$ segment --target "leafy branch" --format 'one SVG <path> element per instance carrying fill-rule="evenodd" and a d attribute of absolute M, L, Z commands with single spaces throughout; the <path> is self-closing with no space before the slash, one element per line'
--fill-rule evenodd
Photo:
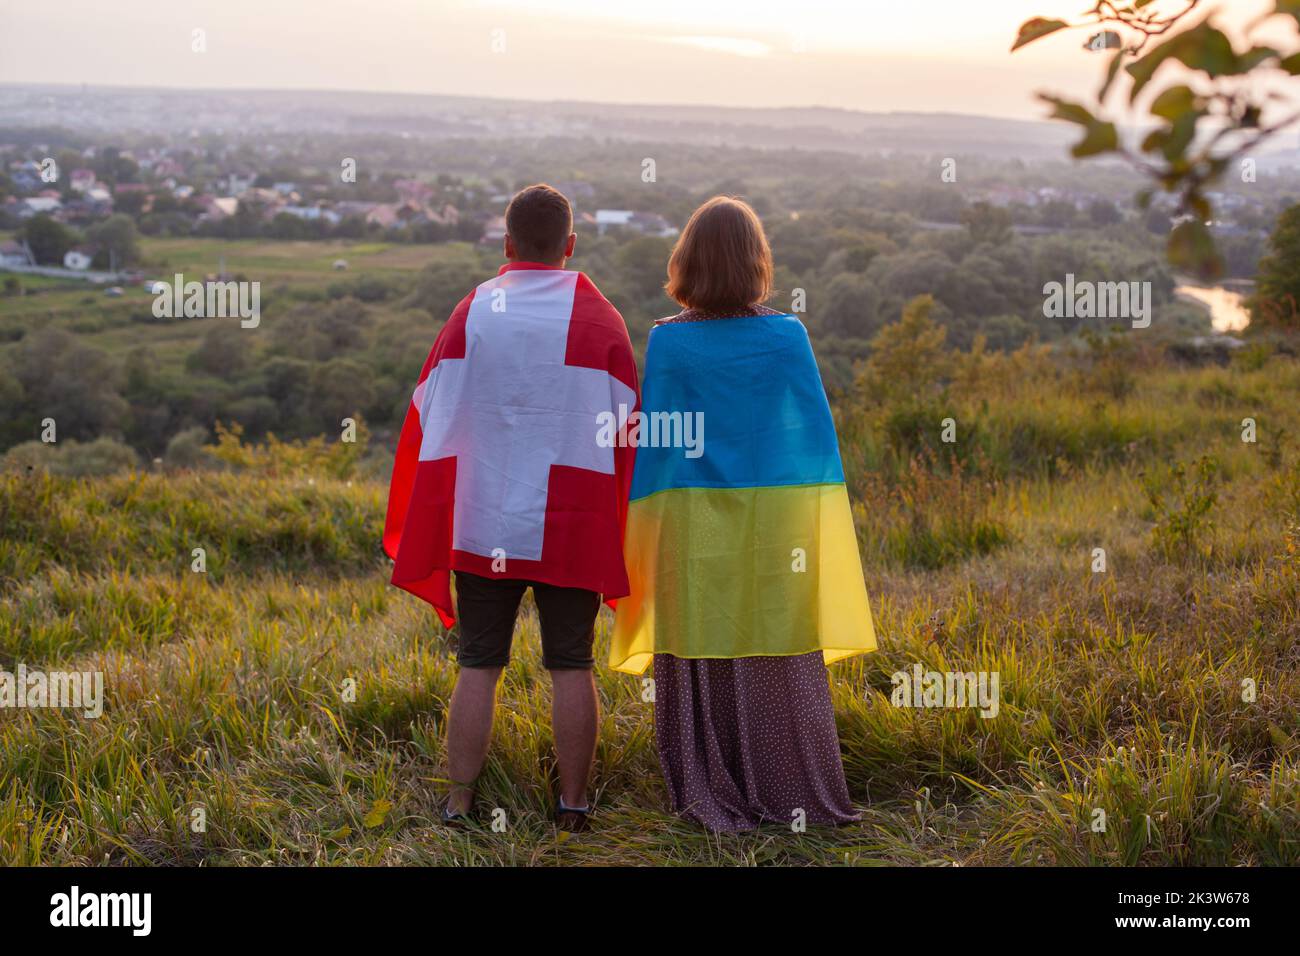
<path fill-rule="evenodd" d="M 1041 93 L 1037 96 L 1052 107 L 1051 117 L 1081 126 L 1084 135 L 1071 149 L 1076 158 L 1115 153 L 1141 171 L 1154 185 L 1139 193 L 1139 205 L 1149 207 L 1155 189 L 1177 196 L 1176 213 L 1181 219 L 1169 236 L 1168 257 L 1173 264 L 1209 279 L 1221 275 L 1224 267 L 1208 227 L 1214 212 L 1205 190 L 1227 170 L 1283 130 L 1300 123 L 1300 111 L 1263 123 L 1266 106 L 1286 98 L 1275 91 L 1260 96 L 1244 81 L 1264 70 L 1295 77 L 1300 74 L 1300 42 L 1288 50 L 1254 43 L 1239 52 L 1225 33 L 1212 24 L 1213 15 L 1180 30 L 1201 0 L 1182 0 L 1181 10 L 1163 13 L 1154 0 L 1101 0 L 1076 23 L 1039 17 L 1024 22 L 1012 47 L 1012 52 L 1062 30 L 1080 28 L 1095 30 L 1083 46 L 1090 51 L 1113 50 L 1093 107 Z M 1175 83 L 1156 93 L 1147 109 L 1155 125 L 1135 150 L 1121 143 L 1116 124 L 1099 115 L 1122 69 L 1131 82 L 1127 101 L 1130 110 L 1166 63 L 1178 63 L 1194 74 L 1194 83 Z M 1271 15 L 1289 16 L 1300 28 L 1300 0 L 1276 0 Z"/>

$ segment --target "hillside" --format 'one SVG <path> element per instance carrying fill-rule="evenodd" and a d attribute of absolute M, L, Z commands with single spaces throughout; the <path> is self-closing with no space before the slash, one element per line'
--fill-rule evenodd
<path fill-rule="evenodd" d="M 386 490 L 357 450 L 334 444 L 251 448 L 230 437 L 204 468 L 75 479 L 46 475 L 67 447 L 0 479 L 0 665 L 103 671 L 106 703 L 99 720 L 54 710 L 0 712 L 0 863 L 512 863 L 902 863 L 1185 864 L 1300 863 L 1300 663 L 1300 450 L 1300 362 L 1259 348 L 1227 368 L 1177 369 L 1143 355 L 1102 355 L 1070 365 L 1029 348 L 1013 355 L 957 354 L 947 392 L 846 397 L 836 410 L 881 651 L 831 670 L 847 778 L 863 823 L 797 835 L 781 827 L 719 840 L 668 815 L 655 755 L 651 714 L 640 680 L 598 669 L 603 712 L 595 781 L 598 814 L 592 836 L 555 841 L 548 697 L 531 603 L 502 690 L 498 733 L 479 799 L 482 815 L 503 807 L 506 831 L 451 834 L 437 824 L 444 711 L 456 671 L 430 609 L 388 586 L 378 539 Z M 892 673 L 924 668 L 998 672 L 1001 684 L 999 720 L 968 709 L 909 709 L 890 704 Z M 940 415 L 960 424 L 955 446 L 937 441 Z M 1241 441 L 1242 418 L 1258 421 L 1258 442 Z M 191 571 L 195 547 L 205 549 L 206 571 Z M 609 614 L 603 611 L 597 640 L 607 647 Z M 1094 572 L 1097 546 L 1106 549 L 1106 570 Z"/>

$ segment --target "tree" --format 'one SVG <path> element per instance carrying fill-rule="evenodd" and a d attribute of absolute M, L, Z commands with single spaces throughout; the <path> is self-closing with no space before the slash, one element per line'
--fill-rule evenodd
<path fill-rule="evenodd" d="M 138 181 L 139 175 L 139 168 L 137 163 L 132 159 L 121 155 L 120 149 L 109 146 L 99 150 L 98 154 L 92 163 L 92 167 L 101 178 L 112 184 Z"/>
<path fill-rule="evenodd" d="M 186 365 L 188 369 L 228 380 L 234 378 L 247 367 L 246 337 L 240 335 L 241 330 L 232 325 L 209 329 L 197 348 L 187 356 Z"/>
<path fill-rule="evenodd" d="M 1129 161 L 1153 183 L 1138 195 L 1144 209 L 1157 189 L 1178 196 L 1176 214 L 1191 214 L 1169 233 L 1167 255 L 1171 263 L 1208 279 L 1220 276 L 1225 268 L 1207 224 L 1214 216 L 1207 188 L 1274 135 L 1300 122 L 1300 112 L 1288 112 L 1277 118 L 1266 116 L 1266 107 L 1274 100 L 1284 100 L 1264 79 L 1270 74 L 1300 76 L 1300 44 L 1292 43 L 1285 49 L 1251 42 L 1241 51 L 1212 22 L 1214 13 L 1189 27 L 1185 21 L 1202 0 L 1184 0 L 1184 8 L 1172 14 L 1150 0 L 1098 0 L 1080 24 L 1038 16 L 1023 23 L 1011 51 L 1076 25 L 1094 30 L 1084 49 L 1112 52 L 1102 84 L 1091 107 L 1041 93 L 1038 97 L 1053 108 L 1051 117 L 1078 125 L 1084 135 L 1071 151 L 1078 158 L 1113 153 Z M 1189 83 L 1174 83 L 1163 88 L 1147 104 L 1148 122 L 1156 126 L 1135 151 L 1121 143 L 1115 123 L 1101 118 L 1109 94 L 1123 72 L 1128 82 L 1128 105 L 1132 108 L 1166 63 L 1178 63 L 1192 74 Z M 1273 14 L 1300 23 L 1300 0 L 1274 0 Z M 1250 32 L 1257 24 L 1246 23 L 1242 32 Z"/>
<path fill-rule="evenodd" d="M 457 304 L 481 279 L 482 262 L 468 249 L 440 249 L 438 258 L 423 270 L 416 279 L 415 287 L 409 299 L 409 306 L 424 309 L 436 320 L 443 321 L 449 316 Z"/>
<path fill-rule="evenodd" d="M 998 243 L 1006 241 L 1011 235 L 1011 216 L 1006 210 L 981 200 L 965 208 L 961 214 L 961 220 L 968 230 L 973 241 L 977 243 L 987 242 Z"/>
<path fill-rule="evenodd" d="M 1043 225 L 1055 228 L 1066 228 L 1073 225 L 1077 217 L 1077 210 L 1074 203 L 1064 200 L 1054 199 L 1043 204 L 1039 211 L 1039 218 Z"/>
<path fill-rule="evenodd" d="M 878 302 L 878 295 L 873 285 L 862 275 L 855 273 L 838 273 L 830 279 L 812 304 L 818 330 L 838 336 L 868 338 L 876 331 L 878 325 L 875 315 Z"/>
<path fill-rule="evenodd" d="M 883 402 L 916 399 L 935 391 L 945 383 L 953 372 L 953 355 L 946 345 L 946 329 L 932 320 L 930 314 L 935 304 L 932 296 L 924 295 L 911 300 L 904 308 L 900 320 L 883 327 L 872 341 L 872 353 L 857 380 L 858 388 L 869 401 Z"/>
<path fill-rule="evenodd" d="M 308 414 L 308 433 L 315 434 L 325 430 L 336 428 L 343 417 L 356 415 L 373 401 L 373 393 L 366 367 L 350 359 L 336 358 L 313 366 L 310 381 L 312 404 Z"/>
<path fill-rule="evenodd" d="M 114 214 L 107 219 L 90 227 L 87 231 L 87 241 L 97 246 L 106 266 L 121 269 L 133 264 L 139 259 L 139 248 L 138 233 L 134 222 L 129 216 L 122 214 Z"/>
<path fill-rule="evenodd" d="M 361 350 L 365 341 L 364 329 L 371 322 L 368 313 L 353 299 L 344 299 L 323 307 L 316 305 L 304 306 L 293 310 L 276 320 L 270 330 L 271 343 L 276 352 L 283 355 L 323 361 L 345 352 Z"/>
<path fill-rule="evenodd" d="M 60 266 L 67 251 L 73 247 L 77 239 L 75 232 L 44 214 L 33 217 L 25 223 L 20 232 L 20 237 L 27 242 L 38 264 Z"/>
<path fill-rule="evenodd" d="M 628 289 L 640 301 L 652 301 L 658 306 L 666 278 L 665 265 L 671 252 L 672 244 L 670 240 L 655 236 L 639 236 L 624 242 L 614 255 L 614 262 Z"/>
<path fill-rule="evenodd" d="M 121 213 L 134 217 L 141 213 L 148 199 L 148 195 L 142 191 L 119 192 L 114 199 L 114 206 Z"/>
<path fill-rule="evenodd" d="M 1096 226 L 1103 226 L 1116 224 L 1122 221 L 1122 214 L 1114 202 L 1104 199 L 1096 199 L 1089 204 L 1087 214 L 1091 223 Z"/>
<path fill-rule="evenodd" d="M 117 390 L 117 370 L 104 352 L 82 344 L 73 334 L 61 329 L 43 328 L 25 337 L 12 356 L 12 370 L 25 395 L 22 419 L 28 434 L 36 434 L 43 418 L 54 418 L 59 440 L 68 437 L 89 439 L 120 431 L 129 408 Z"/>
<path fill-rule="evenodd" d="M 1248 301 L 1253 323 L 1260 326 L 1300 330 L 1300 233 L 1300 204 L 1286 209 L 1280 217 L 1269 241 L 1270 252 L 1260 260 L 1255 292 Z"/>

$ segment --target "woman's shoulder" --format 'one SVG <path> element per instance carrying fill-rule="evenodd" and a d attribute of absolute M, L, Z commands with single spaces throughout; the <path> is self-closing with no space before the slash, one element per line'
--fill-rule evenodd
<path fill-rule="evenodd" d="M 718 312 L 700 309 L 687 308 L 675 315 L 658 319 L 653 325 L 657 326 L 669 324 L 762 316 L 787 314 L 761 305 L 756 305 L 738 309 L 734 309 Z"/>
<path fill-rule="evenodd" d="M 674 315 L 664 317 L 655 321 L 655 326 L 688 322 L 703 321 L 717 317 L 711 313 L 699 309 L 687 308 Z"/>

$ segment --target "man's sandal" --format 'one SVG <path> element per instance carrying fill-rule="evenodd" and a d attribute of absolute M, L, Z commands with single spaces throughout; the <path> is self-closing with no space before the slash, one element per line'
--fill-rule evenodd
<path fill-rule="evenodd" d="M 469 824 L 471 820 L 467 813 L 460 812 L 451 810 L 449 804 L 444 804 L 441 811 L 441 820 L 444 825 L 452 827 L 463 827 Z"/>
<path fill-rule="evenodd" d="M 590 805 L 582 808 L 574 808 L 566 806 L 563 800 L 559 799 L 557 803 L 557 809 L 555 815 L 555 823 L 558 830 L 570 833 L 582 832 L 588 829 L 590 816 L 592 809 Z"/>
<path fill-rule="evenodd" d="M 465 827 L 473 822 L 468 809 L 464 812 L 450 810 L 450 794 L 443 804 L 440 816 L 443 824 L 452 827 Z M 473 805 L 475 781 L 465 784 L 457 783 L 452 780 L 453 788 L 471 791 L 470 809 Z"/>

